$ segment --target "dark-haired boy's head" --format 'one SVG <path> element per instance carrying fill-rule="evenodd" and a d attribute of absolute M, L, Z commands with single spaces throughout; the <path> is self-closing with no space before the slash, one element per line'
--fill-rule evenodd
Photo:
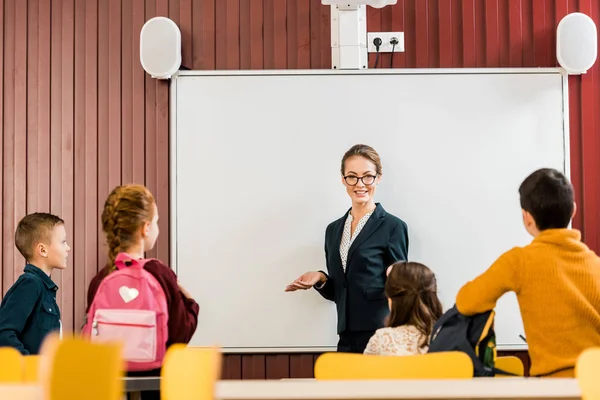
<path fill-rule="evenodd" d="M 66 268 L 66 259 L 70 249 L 66 241 L 66 233 L 64 227 L 64 222 L 60 217 L 47 213 L 32 213 L 24 217 L 19 223 L 16 229 L 15 236 L 15 245 L 27 262 L 32 263 L 43 269 L 48 268 Z"/>
<path fill-rule="evenodd" d="M 523 211 L 524 222 L 527 229 L 534 237 L 536 231 L 543 231 L 549 229 L 554 229 L 567 228 L 575 212 L 574 193 L 572 185 L 562 173 L 554 169 L 544 168 L 534 172 L 523 181 L 519 189 L 521 207 Z"/>

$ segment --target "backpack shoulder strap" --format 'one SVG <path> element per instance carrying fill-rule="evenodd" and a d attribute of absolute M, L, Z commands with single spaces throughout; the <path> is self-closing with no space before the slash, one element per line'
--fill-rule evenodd
<path fill-rule="evenodd" d="M 118 270 L 125 268 L 129 268 L 142 269 L 147 262 L 155 260 L 154 258 L 144 259 L 137 259 L 123 252 L 118 254 L 115 260 L 115 265 Z"/>
<path fill-rule="evenodd" d="M 519 375 L 508 372 L 498 368 L 493 367 L 492 370 L 495 376 L 496 375 L 502 375 L 513 376 L 518 377 Z"/>

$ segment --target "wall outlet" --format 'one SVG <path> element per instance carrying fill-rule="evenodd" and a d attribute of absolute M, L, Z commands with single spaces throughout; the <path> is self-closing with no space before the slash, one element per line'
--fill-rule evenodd
<path fill-rule="evenodd" d="M 375 46 L 373 42 L 375 38 L 379 38 L 383 41 L 379 49 L 379 53 L 391 53 L 393 46 L 390 42 L 394 37 L 398 39 L 399 43 L 394 47 L 394 52 L 404 52 L 404 32 L 369 32 L 367 40 L 368 48 L 368 53 L 373 53 L 377 51 Z"/>

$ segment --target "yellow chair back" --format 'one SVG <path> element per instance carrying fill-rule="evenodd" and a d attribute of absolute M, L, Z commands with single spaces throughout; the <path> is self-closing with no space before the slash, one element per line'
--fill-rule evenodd
<path fill-rule="evenodd" d="M 522 360 L 515 356 L 506 356 L 504 357 L 498 357 L 495 362 L 495 367 L 504 371 L 510 373 L 520 376 L 524 376 L 524 366 Z M 496 377 L 512 377 L 509 375 L 496 375 Z"/>
<path fill-rule="evenodd" d="M 26 383 L 34 383 L 38 381 L 38 374 L 40 355 L 28 355 L 23 358 L 23 381 Z"/>
<path fill-rule="evenodd" d="M 11 347 L 2 347 L 0 350 L 0 383 L 20 383 L 22 380 L 22 359 L 23 357 L 19 351 Z"/>
<path fill-rule="evenodd" d="M 473 377 L 473 365 L 470 357 L 461 352 L 442 352 L 411 356 L 382 356 L 340 353 L 326 353 L 320 356 L 315 363 L 314 372 L 315 378 L 319 380 L 362 380 L 423 379 L 469 379 Z"/>
<path fill-rule="evenodd" d="M 581 353 L 576 362 L 575 375 L 581 390 L 582 400 L 600 400 L 600 381 L 598 378 L 598 371 L 600 368 L 600 348 L 590 348 Z"/>
<path fill-rule="evenodd" d="M 213 400 L 216 381 L 220 378 L 222 358 L 220 349 L 213 347 L 206 348 L 192 347 L 187 347 L 181 344 L 170 346 L 166 354 L 161 372 L 161 399 L 166 400 Z"/>
<path fill-rule="evenodd" d="M 51 400 L 74 399 L 99 400 L 120 400 L 124 389 L 123 380 L 125 363 L 122 357 L 122 346 L 118 343 L 92 343 L 88 340 L 77 337 L 70 337 L 60 340 L 53 335 L 44 342 L 39 365 L 39 380 L 44 392 L 45 399 Z"/>

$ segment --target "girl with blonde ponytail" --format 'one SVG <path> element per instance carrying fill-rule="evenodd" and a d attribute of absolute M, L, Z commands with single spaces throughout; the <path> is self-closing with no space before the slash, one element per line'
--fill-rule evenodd
<path fill-rule="evenodd" d="M 141 185 L 130 184 L 116 187 L 106 199 L 101 218 L 103 231 L 106 237 L 108 249 L 108 263 L 91 281 L 88 292 L 88 311 L 100 284 L 105 277 L 115 271 L 115 259 L 119 253 L 125 253 L 132 259 L 144 259 L 145 253 L 151 250 L 154 246 L 159 234 L 158 221 L 158 211 L 154 198 L 148 189 Z M 199 310 L 199 306 L 185 289 L 179 285 L 177 278 L 173 270 L 158 260 L 153 259 L 147 261 L 142 267 L 156 279 L 164 291 L 167 303 L 168 313 L 168 334 L 167 347 L 176 343 L 188 344 L 196 330 Z M 160 369 L 140 372 L 128 372 L 128 376 L 159 376 Z M 142 392 L 142 400 L 160 399 L 160 392 Z"/>

